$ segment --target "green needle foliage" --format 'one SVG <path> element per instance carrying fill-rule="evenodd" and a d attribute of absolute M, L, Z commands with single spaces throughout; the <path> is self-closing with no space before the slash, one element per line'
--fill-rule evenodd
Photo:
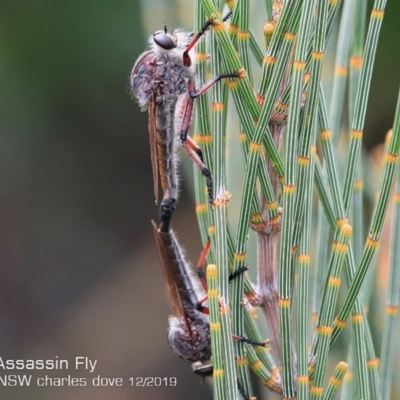
<path fill-rule="evenodd" d="M 363 214 L 363 197 L 361 152 L 363 131 L 371 79 L 386 1 L 376 0 L 371 11 L 361 0 L 334 1 L 330 0 L 264 1 L 264 11 L 259 6 L 255 12 L 247 1 L 226 2 L 225 6 L 210 0 L 196 0 L 196 29 L 207 18 L 214 20 L 211 30 L 197 47 L 199 83 L 204 84 L 210 75 L 238 71 L 241 77 L 213 87 L 210 94 L 197 101 L 195 136 L 203 146 L 205 162 L 213 166 L 215 199 L 214 210 L 207 209 L 204 183 L 196 173 L 196 199 L 199 224 L 204 242 L 208 231 L 214 245 L 208 261 L 216 264 L 220 297 L 219 312 L 223 341 L 218 338 L 218 367 L 215 373 L 214 399 L 228 399 L 253 395 L 247 365 L 251 368 L 263 386 L 285 399 L 332 399 L 339 390 L 346 373 L 346 392 L 361 399 L 389 399 L 393 355 L 390 350 L 399 296 L 398 255 L 399 220 L 397 207 L 392 234 L 391 282 L 387 304 L 387 316 L 382 353 L 384 364 L 379 372 L 376 352 L 360 292 L 381 234 L 394 180 L 400 148 L 400 110 L 398 105 L 374 213 L 371 218 Z M 329 113 L 323 88 L 322 67 L 335 16 L 339 28 Z M 230 152 L 226 145 L 226 137 L 237 134 L 245 168 L 243 181 L 236 180 L 229 186 L 225 175 Z M 231 333 L 261 341 L 250 307 L 259 307 L 266 323 L 271 342 L 269 350 L 240 341 L 228 346 Z M 228 285 L 227 275 L 248 265 L 249 234 L 252 229 L 257 235 L 257 265 L 248 267 L 257 270 L 257 284 L 251 286 L 247 275 L 240 275 Z M 343 330 L 351 313 L 352 319 L 351 339 L 337 349 L 332 346 Z M 240 201 L 239 211 L 229 209 L 229 196 L 237 196 Z M 337 358 L 342 358 L 327 383 L 328 372 Z M 230 8 L 233 12 L 230 22 L 223 23 L 221 18 Z M 342 154 L 347 143 L 349 157 L 344 165 Z M 238 215 L 238 226 L 231 226 L 231 215 Z M 342 115 L 352 122 L 350 126 L 341 126 Z M 343 106 L 347 86 L 349 95 L 348 109 Z M 224 390 L 221 394 L 221 370 L 224 370 Z M 340 289 L 343 276 L 348 286 Z M 234 102 L 227 113 L 228 99 Z M 366 236 L 363 227 L 369 225 L 369 232 Z M 212 308 L 212 320 L 218 317 Z M 349 33 L 348 26 L 354 26 L 354 31 Z"/>
<path fill-rule="evenodd" d="M 198 168 L 194 168 L 197 219 L 203 244 L 211 240 L 211 249 L 207 257 L 208 300 L 214 372 L 214 400 L 251 398 L 261 390 L 271 391 L 277 398 L 309 400 L 333 399 L 339 391 L 343 399 L 389 399 L 392 385 L 395 325 L 400 293 L 400 205 L 400 174 L 396 175 L 400 149 L 400 93 L 391 133 L 386 146 L 380 181 L 375 188 L 379 194 L 372 207 L 368 204 L 363 185 L 363 176 L 371 161 L 362 161 L 362 143 L 372 76 L 386 4 L 386 0 L 375 0 L 371 9 L 365 0 L 266 0 L 262 2 L 195 0 L 195 31 L 199 31 L 204 22 L 209 19 L 213 22 L 196 46 L 197 88 L 219 74 L 237 72 L 238 77 L 224 79 L 196 100 L 193 137 L 202 149 L 204 163 L 212 171 L 215 197 L 213 207 L 208 206 L 206 186 Z M 390 252 L 390 275 L 382 342 L 375 348 L 367 312 L 370 300 L 374 294 L 370 280 L 378 259 L 376 255 L 395 181 L 396 190 L 390 241 L 380 248 Z M 233 152 L 228 144 L 237 141 L 242 160 L 232 160 Z M 334 57 L 324 57 L 330 40 L 337 45 Z M 260 388 L 253 387 L 250 378 L 252 373 L 259 379 Z M 224 23 L 223 17 L 231 10 L 233 15 Z M 230 206 L 232 199 L 239 205 L 237 209 Z M 349 318 L 352 326 L 345 329 Z"/>

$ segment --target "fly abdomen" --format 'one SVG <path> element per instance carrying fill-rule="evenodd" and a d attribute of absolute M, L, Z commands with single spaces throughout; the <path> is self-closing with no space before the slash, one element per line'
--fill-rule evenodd
<path fill-rule="evenodd" d="M 201 363 L 209 361 L 211 357 L 210 328 L 208 315 L 203 314 L 197 310 L 198 297 L 203 293 L 198 294 L 196 290 L 201 288 L 200 283 L 195 284 L 196 276 L 191 273 L 190 264 L 186 259 L 182 247 L 180 246 L 174 233 L 170 228 L 170 222 L 161 222 L 158 230 L 153 221 L 153 231 L 164 275 L 167 291 L 175 315 L 169 318 L 169 322 L 168 341 L 175 353 L 187 361 L 192 362 L 200 361 Z"/>
<path fill-rule="evenodd" d="M 188 362 L 194 362 L 198 361 L 202 362 L 209 361 L 211 357 L 210 328 L 208 317 L 197 311 L 193 319 L 188 321 L 189 329 L 187 323 L 182 318 L 170 317 L 169 322 L 168 342 L 175 353 L 176 354 Z"/>
<path fill-rule="evenodd" d="M 157 119 L 156 123 L 157 137 L 157 157 L 158 167 L 163 193 L 163 200 L 171 199 L 175 200 L 178 198 L 179 184 L 177 170 L 177 165 L 176 140 L 174 132 L 174 120 L 175 104 L 166 105 L 162 104 L 157 107 Z"/>
<path fill-rule="evenodd" d="M 174 276 L 176 285 L 178 289 L 183 306 L 187 314 L 191 314 L 197 307 L 198 299 L 190 274 L 190 269 L 191 267 L 184 255 L 183 249 L 179 245 L 174 232 L 169 230 L 167 233 L 159 232 L 159 236 L 163 243 L 168 259 L 169 267 Z"/>

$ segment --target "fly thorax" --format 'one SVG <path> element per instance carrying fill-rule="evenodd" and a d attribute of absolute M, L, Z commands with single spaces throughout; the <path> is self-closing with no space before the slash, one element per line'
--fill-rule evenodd
<path fill-rule="evenodd" d="M 187 92 L 188 88 L 187 88 L 189 79 L 191 79 L 192 75 L 190 70 L 182 65 L 176 64 L 170 58 L 166 58 L 157 64 L 156 75 L 160 78 L 158 82 L 158 90 L 164 103 L 174 102 L 175 104 L 180 94 Z"/>

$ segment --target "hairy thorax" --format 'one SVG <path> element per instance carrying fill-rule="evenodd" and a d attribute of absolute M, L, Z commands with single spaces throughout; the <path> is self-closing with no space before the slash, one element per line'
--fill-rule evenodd
<path fill-rule="evenodd" d="M 172 57 L 170 53 L 148 51 L 138 60 L 134 68 L 134 73 L 132 77 L 132 85 L 133 93 L 137 99 L 142 110 L 146 109 L 149 101 L 153 96 L 156 103 L 171 106 L 176 104 L 178 97 L 183 93 L 187 92 L 188 82 L 193 79 L 194 74 L 191 68 L 183 66 L 182 61 L 176 57 Z"/>

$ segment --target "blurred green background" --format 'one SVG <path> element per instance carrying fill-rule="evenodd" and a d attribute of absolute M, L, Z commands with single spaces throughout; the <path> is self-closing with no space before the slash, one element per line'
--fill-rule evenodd
<path fill-rule="evenodd" d="M 145 48 L 147 35 L 164 25 L 192 27 L 193 15 L 190 1 L 145 1 L 142 11 L 138 0 L 96 1 L 2 0 L 0 4 L 0 357 L 7 358 L 66 358 L 72 362 L 77 355 L 99 360 L 95 375 L 86 375 L 72 367 L 58 375 L 122 377 L 125 381 L 123 388 L 39 388 L 34 385 L 28 388 L 5 388 L 0 384 L 0 399 L 111 399 L 120 400 L 146 397 L 152 399 L 211 398 L 211 391 L 169 348 L 166 342 L 167 316 L 170 312 L 152 239 L 150 220 L 157 218 L 158 210 L 154 201 L 147 128 L 147 114 L 140 112 L 127 93 L 127 80 L 134 61 Z M 400 4 L 391 0 L 388 5 L 380 43 L 365 134 L 368 148 L 381 141 L 391 125 L 400 77 L 398 44 Z M 192 205 L 184 185 L 174 225 L 194 261 L 201 250 Z M 139 376 L 178 377 L 178 388 L 131 388 L 127 379 Z M 48 375 L 57 376 L 57 371 L 47 371 Z M 34 377 L 46 374 L 36 370 Z"/>
<path fill-rule="evenodd" d="M 210 391 L 200 378 L 193 375 L 185 363 L 175 357 L 166 342 L 167 317 L 170 311 L 153 242 L 150 221 L 159 215 L 154 199 L 147 130 L 147 113 L 141 113 L 127 93 L 128 78 L 135 59 L 146 47 L 147 34 L 143 32 L 138 1 L 82 1 L 38 0 L 34 1 L 2 1 L 0 5 L 0 316 L 0 357 L 7 358 L 66 358 L 72 362 L 76 356 L 87 356 L 98 361 L 98 367 L 92 376 L 123 377 L 127 383 L 121 388 L 5 388 L 0 383 L 0 398 L 5 399 L 127 399 L 141 398 L 162 399 L 191 395 L 194 386 L 202 399 Z M 131 376 L 178 376 L 178 385 L 174 388 L 131 388 L 128 381 Z M 191 227 L 195 226 L 189 203 L 183 196 L 175 226 L 183 232 L 185 215 L 191 215 Z M 87 376 L 70 366 L 70 370 L 60 372 L 58 376 Z M 199 253 L 201 244 L 194 235 L 194 255 Z M 154 14 L 155 24 L 163 25 L 164 17 Z M 186 233 L 189 246 L 192 233 Z M 47 372 L 38 371 L 34 376 L 41 376 Z M 47 371 L 48 375 L 57 376 L 57 372 Z"/>

